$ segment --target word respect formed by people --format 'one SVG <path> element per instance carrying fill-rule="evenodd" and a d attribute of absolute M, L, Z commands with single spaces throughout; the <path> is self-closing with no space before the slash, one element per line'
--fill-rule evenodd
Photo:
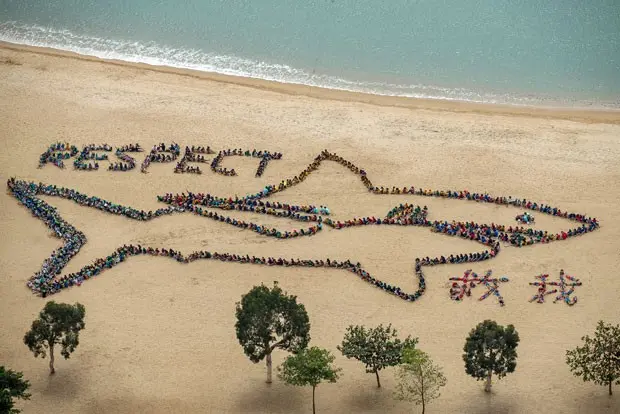
<path fill-rule="evenodd" d="M 210 169 L 215 173 L 227 176 L 233 176 L 238 175 L 234 169 L 229 169 L 219 166 L 225 157 L 236 156 L 250 157 L 259 159 L 259 163 L 255 174 L 256 178 L 262 175 L 270 160 L 276 160 L 282 157 L 282 153 L 263 150 L 224 149 L 216 152 L 209 147 L 197 146 L 186 146 L 183 151 L 181 146 L 175 143 L 168 145 L 161 143 L 153 146 L 146 154 L 139 169 L 143 173 L 147 173 L 151 163 L 167 163 L 176 162 L 174 173 L 202 174 L 203 172 L 199 165 L 190 165 L 190 163 L 203 164 L 209 164 Z M 73 159 L 73 166 L 75 170 L 95 171 L 100 169 L 100 163 L 107 162 L 107 170 L 125 172 L 136 168 L 136 159 L 130 155 L 145 151 L 139 144 L 131 144 L 114 148 L 107 144 L 91 144 L 84 146 L 80 151 L 76 146 L 69 143 L 58 142 L 49 146 L 39 159 L 39 169 L 50 163 L 64 169 L 66 160 Z M 111 161 L 110 156 L 113 151 L 117 161 Z M 211 160 L 208 155 L 216 155 Z"/>

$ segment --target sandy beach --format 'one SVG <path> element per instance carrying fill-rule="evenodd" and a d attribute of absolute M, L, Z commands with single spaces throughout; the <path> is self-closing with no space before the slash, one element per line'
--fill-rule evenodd
<path fill-rule="evenodd" d="M 57 359 L 57 373 L 50 377 L 45 360 L 33 358 L 22 338 L 47 300 L 32 295 L 25 283 L 60 243 L 47 228 L 5 191 L 0 198 L 2 282 L 0 286 L 0 364 L 22 372 L 31 382 L 32 400 L 20 404 L 25 413 L 296 413 L 311 412 L 311 389 L 264 383 L 265 366 L 249 362 L 235 336 L 235 303 L 254 285 L 276 281 L 305 305 L 311 319 L 311 344 L 330 349 L 344 373 L 340 381 L 317 388 L 318 413 L 414 413 L 417 408 L 393 400 L 394 378 L 391 368 L 382 373 L 382 390 L 358 362 L 345 359 L 336 348 L 349 324 L 393 324 L 401 334 L 419 337 L 419 346 L 443 366 L 448 382 L 439 399 L 426 408 L 430 413 L 620 413 L 620 397 L 573 376 L 565 363 L 565 351 L 578 345 L 582 336 L 593 332 L 597 320 L 620 323 L 618 268 L 620 264 L 620 111 L 596 111 L 500 106 L 374 96 L 101 60 L 43 49 L 5 45 L 0 46 L 0 179 L 13 177 L 59 185 L 145 210 L 160 208 L 155 195 L 188 191 L 241 197 L 299 173 L 325 148 L 364 168 L 375 185 L 459 190 L 525 198 L 598 218 L 602 225 L 598 231 L 562 242 L 523 248 L 505 247 L 496 259 L 480 263 L 438 266 L 427 270 L 428 288 L 423 298 L 415 303 L 401 301 L 341 270 L 268 267 L 210 261 L 187 264 L 151 257 L 137 257 L 83 284 L 50 297 L 54 301 L 86 305 L 86 327 L 70 360 Z M 185 214 L 142 223 L 84 208 L 64 199 L 45 197 L 68 221 L 87 235 L 88 242 L 65 270 L 72 273 L 125 243 L 258 255 L 358 261 L 382 279 L 414 290 L 413 262 L 416 257 L 479 251 L 479 244 L 435 234 L 424 228 L 367 226 L 342 230 L 327 229 L 315 236 L 282 241 Z M 173 174 L 174 164 L 153 164 L 148 172 L 75 171 L 70 165 L 64 171 L 50 164 L 38 169 L 39 156 L 56 140 L 74 144 L 107 143 L 115 147 L 137 142 L 146 149 L 159 142 L 227 148 L 260 149 L 283 153 L 282 160 L 272 160 L 261 178 L 254 177 L 258 160 L 241 157 L 226 158 L 223 165 L 240 173 L 230 178 L 207 171 L 202 175 Z M 384 215 L 394 206 L 406 202 L 429 206 L 429 219 L 463 220 L 514 225 L 517 208 L 411 195 L 377 195 L 369 193 L 352 173 L 336 163 L 326 162 L 308 180 L 270 199 L 291 203 L 329 206 L 334 219 Z M 492 395 L 484 394 L 483 384 L 466 375 L 461 355 L 467 333 L 484 318 L 515 326 L 521 338 L 516 372 L 495 383 Z M 500 287 L 507 306 L 501 308 L 495 299 L 450 301 L 447 280 L 470 268 L 481 274 L 488 269 L 511 280 Z M 575 292 L 580 301 L 572 308 L 562 303 L 528 303 L 536 288 L 528 285 L 541 272 L 556 278 L 561 267 L 584 282 Z M 574 227 L 574 223 L 540 214 L 534 227 L 555 232 Z M 251 214 L 243 218 L 293 229 L 299 223 Z M 287 355 L 276 351 L 273 364 L 279 365 Z"/>

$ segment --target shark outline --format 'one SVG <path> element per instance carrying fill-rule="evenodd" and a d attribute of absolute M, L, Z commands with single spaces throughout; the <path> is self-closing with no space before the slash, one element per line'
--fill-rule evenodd
<path fill-rule="evenodd" d="M 282 180 L 279 185 L 268 185 L 261 191 L 239 199 L 211 197 L 201 199 L 188 190 L 188 194 L 157 196 L 159 201 L 169 203 L 168 207 L 147 213 L 130 207 L 121 206 L 95 197 L 89 197 L 72 189 L 64 189 L 68 195 L 58 194 L 58 187 L 12 179 L 7 182 L 11 194 L 43 221 L 66 243 L 61 248 L 54 251 L 28 283 L 32 290 L 42 296 L 53 293 L 101 273 L 102 262 L 109 269 L 135 254 L 166 255 L 180 262 L 187 262 L 199 259 L 215 259 L 245 263 L 294 266 L 336 267 L 351 271 L 363 279 L 388 292 L 408 301 L 415 301 L 422 296 L 426 288 L 422 266 L 468 262 L 472 257 L 477 261 L 490 259 L 500 252 L 500 239 L 518 247 L 540 243 L 542 231 L 530 229 L 524 231 L 518 228 L 506 230 L 504 226 L 490 226 L 473 222 L 467 223 L 467 232 L 455 230 L 456 226 L 446 221 L 442 223 L 426 221 L 426 212 L 412 205 L 397 206 L 382 219 L 367 218 L 335 222 L 329 218 L 323 220 L 322 215 L 329 215 L 329 209 L 318 209 L 313 206 L 292 206 L 281 202 L 266 203 L 261 200 L 305 180 L 325 160 L 336 161 L 357 175 L 370 192 L 377 194 L 411 194 L 462 199 L 523 207 L 582 223 L 581 227 L 569 230 L 556 237 L 552 235 L 542 242 L 565 240 L 568 236 L 584 234 L 597 229 L 600 225 L 596 218 L 591 218 L 581 214 L 563 212 L 559 209 L 521 200 L 460 191 L 436 191 L 411 188 L 383 187 L 373 186 L 364 170 L 336 154 L 323 150 L 306 169 L 292 179 Z M 294 233 L 289 237 L 313 235 L 320 231 L 323 223 L 337 229 L 366 224 L 411 225 L 430 227 L 432 231 L 465 238 L 486 245 L 488 250 L 475 253 L 459 254 L 455 262 L 444 258 L 417 258 L 415 262 L 415 273 L 418 278 L 418 289 L 413 293 L 406 293 L 400 287 L 394 286 L 373 277 L 358 263 L 354 264 L 349 259 L 341 263 L 309 259 L 289 262 L 271 258 L 266 262 L 257 258 L 227 253 L 194 252 L 187 256 L 173 250 L 126 246 L 120 247 L 105 259 L 96 259 L 93 265 L 87 265 L 74 274 L 59 276 L 64 284 L 57 288 L 59 282 L 56 277 L 86 241 L 85 235 L 61 218 L 54 207 L 36 196 L 41 193 L 71 199 L 76 203 L 135 219 L 150 220 L 163 215 L 188 211 L 236 226 L 251 229 L 263 235 L 290 238 L 274 229 L 268 233 L 263 226 L 255 227 L 223 215 L 203 210 L 203 206 L 225 210 L 233 209 L 290 218 L 301 221 L 315 221 L 319 223 L 306 231 Z M 52 262 L 65 252 L 69 258 L 58 266 Z M 83 202 L 76 201 L 72 196 L 79 196 Z M 102 204 L 96 207 L 91 204 L 96 201 Z M 76 280 L 70 279 L 67 283 L 67 276 L 73 276 Z M 75 247 L 74 254 L 68 254 Z"/>

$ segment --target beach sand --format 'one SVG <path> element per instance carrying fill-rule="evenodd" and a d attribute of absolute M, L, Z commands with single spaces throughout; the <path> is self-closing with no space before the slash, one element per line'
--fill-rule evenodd
<path fill-rule="evenodd" d="M 336 349 L 348 324 L 393 324 L 401 334 L 419 337 L 419 346 L 443 366 L 448 384 L 427 412 L 492 413 L 620 413 L 620 396 L 573 376 L 565 363 L 565 351 L 578 345 L 582 335 L 593 333 L 597 320 L 620 323 L 618 267 L 620 262 L 620 112 L 596 112 L 491 106 L 370 96 L 110 62 L 40 49 L 0 47 L 0 175 L 57 184 L 137 208 L 158 209 L 156 194 L 187 191 L 239 197 L 299 173 L 325 148 L 364 168 L 375 185 L 454 189 L 525 198 L 599 218 L 601 229 L 585 236 L 547 245 L 503 249 L 497 258 L 482 263 L 438 266 L 427 270 L 428 290 L 415 304 L 399 300 L 341 270 L 281 268 L 203 261 L 185 265 L 161 258 L 137 257 L 79 286 L 50 297 L 54 301 L 85 304 L 87 317 L 78 348 L 68 361 L 57 357 L 57 374 L 49 377 L 46 361 L 33 358 L 22 338 L 47 300 L 32 295 L 25 282 L 60 243 L 46 227 L 5 191 L 0 198 L 1 252 L 0 315 L 0 364 L 22 372 L 31 382 L 32 400 L 18 404 L 28 413 L 211 413 L 311 413 L 311 389 L 265 384 L 265 364 L 251 364 L 235 338 L 235 302 L 254 285 L 275 281 L 307 307 L 311 323 L 312 344 L 331 350 L 344 374 L 338 382 L 317 387 L 317 408 L 319 413 L 417 413 L 410 404 L 393 401 L 394 369 L 382 372 L 382 390 L 359 362 L 345 359 Z M 69 201 L 46 197 L 68 221 L 84 232 L 89 241 L 65 271 L 74 271 L 125 243 L 258 255 L 359 261 L 376 277 L 414 291 L 414 257 L 480 251 L 480 245 L 435 234 L 422 228 L 362 227 L 339 231 L 328 229 L 313 237 L 276 240 L 191 215 L 177 215 L 140 223 L 77 206 Z M 283 152 L 282 160 L 271 161 L 261 179 L 254 177 L 257 159 L 227 157 L 222 165 L 238 170 L 238 177 L 224 177 L 207 170 L 203 175 L 173 174 L 174 164 L 153 164 L 147 173 L 61 170 L 50 164 L 37 170 L 38 157 L 55 141 L 120 145 L 139 142 L 146 149 L 159 142 L 227 148 L 260 149 Z M 336 219 L 383 214 L 403 201 L 429 206 L 429 218 L 513 224 L 517 208 L 407 195 L 370 195 L 355 176 L 336 163 L 326 162 L 304 182 L 272 198 L 283 202 L 328 205 Z M 476 324 L 487 318 L 502 324 L 514 324 L 521 338 L 516 371 L 494 384 L 492 395 L 484 394 L 483 384 L 466 375 L 461 355 L 466 335 Z M 493 297 L 480 302 L 474 296 L 461 303 L 449 300 L 447 280 L 469 268 L 481 274 L 488 269 L 511 280 L 500 287 L 507 305 L 502 308 Z M 536 289 L 528 285 L 541 272 L 557 277 L 560 268 L 582 280 L 577 305 L 528 303 Z M 555 231 L 572 227 L 574 223 L 538 214 L 536 227 Z M 298 223 L 253 216 L 256 222 L 292 228 Z M 273 364 L 280 364 L 287 354 L 276 351 Z"/>

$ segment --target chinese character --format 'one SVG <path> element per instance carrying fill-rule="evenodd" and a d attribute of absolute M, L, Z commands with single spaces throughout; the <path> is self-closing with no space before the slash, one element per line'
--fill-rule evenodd
<path fill-rule="evenodd" d="M 492 295 L 496 296 L 501 306 L 505 305 L 503 298 L 498 290 L 500 282 L 509 282 L 508 278 L 504 277 L 498 278 L 491 278 L 492 270 L 488 270 L 482 278 L 470 269 L 470 270 L 465 271 L 463 277 L 451 277 L 449 280 L 453 282 L 450 288 L 450 298 L 453 300 L 458 301 L 462 300 L 464 296 L 471 296 L 471 290 L 478 285 L 484 285 L 488 290 L 477 300 L 481 301 Z"/>
<path fill-rule="evenodd" d="M 557 288 L 548 291 L 547 286 L 558 286 L 560 294 L 556 296 L 553 302 L 563 301 L 570 306 L 574 305 L 577 301 L 577 297 L 571 297 L 574 291 L 576 286 L 581 286 L 582 282 L 578 279 L 572 276 L 565 274 L 563 268 L 560 272 L 559 281 L 547 281 L 549 275 L 547 274 L 537 276 L 535 277 L 541 281 L 530 282 L 530 285 L 534 286 L 538 286 L 538 293 L 531 298 L 530 302 L 536 301 L 538 303 L 544 303 L 545 300 L 545 296 L 559 292 Z"/>
<path fill-rule="evenodd" d="M 544 303 L 545 299 L 545 296 L 552 294 L 557 292 L 557 289 L 552 289 L 554 290 L 547 291 L 547 285 L 553 285 L 554 282 L 547 282 L 549 275 L 547 274 L 542 274 L 534 277 L 540 281 L 532 282 L 528 283 L 533 286 L 538 286 L 538 292 L 530 300 L 530 302 L 536 301 L 538 303 Z"/>

